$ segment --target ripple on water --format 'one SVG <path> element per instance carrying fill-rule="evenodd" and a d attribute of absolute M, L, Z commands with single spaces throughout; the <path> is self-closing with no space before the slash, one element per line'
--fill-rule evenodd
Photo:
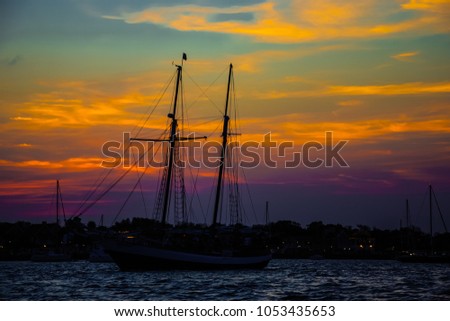
<path fill-rule="evenodd" d="M 266 269 L 254 271 L 190 271 L 120 272 L 115 264 L 105 263 L 73 262 L 44 263 L 24 262 L 0 262 L 0 300 L 7 300 L 294 300 L 450 300 L 450 270 L 447 265 L 425 265 L 403 264 L 395 261 L 285 260 L 273 260 Z"/>

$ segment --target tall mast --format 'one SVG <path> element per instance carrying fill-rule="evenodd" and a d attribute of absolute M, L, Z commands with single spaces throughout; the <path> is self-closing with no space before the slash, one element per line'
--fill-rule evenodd
<path fill-rule="evenodd" d="M 230 63 L 229 70 L 226 99 L 224 116 L 223 119 L 222 144 L 219 166 L 218 180 L 217 185 L 213 216 L 213 223 L 212 221 L 213 226 L 217 224 L 218 213 L 219 211 L 222 186 L 223 174 L 227 144 L 228 134 L 228 124 L 229 122 L 228 109 L 230 90 L 231 81 L 232 77 L 232 70 L 233 66 Z"/>
<path fill-rule="evenodd" d="M 176 134 L 177 126 L 176 114 L 177 104 L 178 99 L 179 85 L 181 80 L 182 66 L 177 65 L 177 79 L 172 113 L 168 113 L 168 118 L 172 119 L 171 125 L 171 129 L 169 141 L 169 160 L 168 164 L 166 180 L 164 196 L 163 204 L 162 223 L 165 224 L 167 219 L 169 208 L 170 191 L 170 187 L 172 179 L 173 166 L 174 158 L 174 152 L 177 133 Z"/>
<path fill-rule="evenodd" d="M 56 183 L 56 223 L 59 227 L 59 201 L 60 197 L 59 193 L 60 191 L 59 184 L 59 180 L 57 180 Z"/>
<path fill-rule="evenodd" d="M 410 225 L 409 220 L 409 202 L 407 198 L 406 201 L 406 228 L 409 228 Z"/>
<path fill-rule="evenodd" d="M 429 188 L 429 206 L 430 214 L 429 218 L 430 230 L 430 254 L 432 254 L 433 250 L 433 234 L 432 217 L 432 187 L 430 183 Z"/>
<path fill-rule="evenodd" d="M 173 173 L 174 158 L 177 157 L 175 153 L 176 142 L 183 141 L 195 140 L 197 137 L 179 137 L 177 130 L 178 123 L 176 117 L 178 97 L 180 90 L 180 84 L 182 80 L 182 75 L 183 61 L 187 59 L 187 55 L 183 53 L 181 65 L 176 65 L 177 69 L 177 77 L 172 112 L 167 115 L 171 120 L 171 124 L 170 135 L 168 139 L 137 138 L 130 138 L 131 141 L 139 141 L 162 142 L 169 142 L 168 161 L 165 173 L 163 179 L 164 184 L 161 184 L 161 199 L 158 195 L 158 204 L 162 202 L 162 214 L 161 221 L 164 225 L 167 221 L 170 205 L 170 196 Z M 203 136 L 202 139 L 206 139 L 206 136 Z M 158 205 L 158 209 L 161 207 Z"/>

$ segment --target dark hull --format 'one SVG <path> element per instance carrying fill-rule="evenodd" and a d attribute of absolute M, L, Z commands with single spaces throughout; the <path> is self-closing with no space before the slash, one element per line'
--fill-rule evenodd
<path fill-rule="evenodd" d="M 223 256 L 188 253 L 179 251 L 160 249 L 139 245 L 116 245 L 112 246 L 107 246 L 105 251 L 110 255 L 121 270 L 126 271 L 168 270 L 220 270 L 243 269 L 261 269 L 267 266 L 271 258 L 271 255 L 265 255 L 246 257 Z"/>
<path fill-rule="evenodd" d="M 70 256 L 63 254 L 35 254 L 29 259 L 33 262 L 68 262 L 72 260 Z"/>

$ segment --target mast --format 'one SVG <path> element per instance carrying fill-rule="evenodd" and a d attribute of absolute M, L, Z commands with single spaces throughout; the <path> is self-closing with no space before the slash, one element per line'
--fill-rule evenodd
<path fill-rule="evenodd" d="M 409 201 L 410 200 L 406 199 L 406 243 L 406 250 L 411 250 L 411 234 L 410 225 L 411 227 L 410 220 L 410 214 Z"/>
<path fill-rule="evenodd" d="M 178 97 L 181 88 L 180 84 L 182 80 L 182 75 L 183 61 L 187 59 L 187 55 L 183 52 L 181 65 L 176 65 L 177 69 L 177 75 L 173 105 L 172 112 L 166 116 L 171 119 L 170 132 L 170 136 L 166 139 L 138 138 L 130 138 L 130 141 L 139 141 L 162 142 L 169 142 L 168 158 L 168 162 L 163 175 L 160 193 L 158 193 L 157 208 L 158 214 L 162 204 L 162 214 L 161 223 L 165 224 L 167 221 L 170 205 L 171 188 L 174 172 L 173 168 L 174 166 L 175 158 L 179 156 L 175 153 L 176 142 L 195 140 L 198 138 L 194 137 L 180 137 L 177 133 L 177 129 L 178 123 L 176 118 Z M 202 139 L 206 139 L 207 137 L 203 135 Z"/>
<path fill-rule="evenodd" d="M 429 214 L 430 234 L 430 254 L 432 254 L 433 250 L 433 234 L 432 217 L 432 187 L 430 183 L 429 188 L 429 210 L 430 210 Z"/>
<path fill-rule="evenodd" d="M 445 232 L 448 233 L 448 231 L 444 218 L 440 209 L 439 203 L 437 199 L 436 195 L 434 191 L 434 189 L 432 189 L 432 192 L 434 200 L 440 216 Z"/>
<path fill-rule="evenodd" d="M 59 227 L 59 204 L 60 194 L 59 180 L 57 180 L 56 183 L 56 223 Z"/>
<path fill-rule="evenodd" d="M 410 200 L 406 199 L 406 228 L 409 228 L 410 225 L 409 220 L 409 201 Z"/>
<path fill-rule="evenodd" d="M 172 179 L 173 166 L 174 158 L 174 154 L 176 138 L 177 134 L 176 135 L 177 124 L 176 115 L 177 103 L 178 99 L 179 85 L 181 80 L 182 66 L 177 65 L 177 79 L 172 113 L 168 113 L 168 118 L 172 119 L 171 125 L 171 129 L 169 141 L 169 159 L 167 171 L 166 181 L 164 194 L 163 207 L 162 223 L 165 224 L 167 219 L 169 208 L 170 191 L 170 187 Z"/>
<path fill-rule="evenodd" d="M 212 225 L 215 226 L 217 223 L 217 219 L 219 210 L 222 186 L 224 165 L 225 165 L 225 157 L 227 145 L 228 133 L 228 125 L 229 121 L 228 110 L 229 98 L 231 81 L 232 77 L 232 70 L 233 66 L 230 62 L 229 71 L 227 89 L 226 99 L 225 106 L 225 110 L 223 120 L 222 142 L 222 146 L 219 164 L 219 169 L 217 186 L 216 193 L 214 208 Z"/>

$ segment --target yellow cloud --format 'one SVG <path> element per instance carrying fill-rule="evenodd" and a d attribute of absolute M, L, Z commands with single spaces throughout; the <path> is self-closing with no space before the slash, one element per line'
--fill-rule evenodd
<path fill-rule="evenodd" d="M 407 3 L 402 4 L 403 9 L 420 10 L 438 10 L 442 11 L 443 10 L 447 10 L 447 14 L 450 7 L 450 1 L 448 0 L 411 0 Z"/>
<path fill-rule="evenodd" d="M 149 23 L 160 24 L 181 31 L 201 31 L 247 35 L 263 41 L 270 39 L 277 42 L 289 42 L 298 41 L 306 39 L 312 39 L 314 35 L 313 31 L 303 28 L 285 20 L 279 11 L 275 10 L 275 2 L 268 2 L 259 4 L 246 6 L 234 6 L 229 8 L 209 7 L 205 7 L 194 5 L 176 6 L 164 7 L 160 6 L 151 8 L 140 12 L 132 13 L 124 13 L 120 18 L 129 23 L 141 23 L 145 22 Z M 214 16 L 218 14 L 238 14 L 241 13 L 250 13 L 254 15 L 253 21 L 237 21 L 231 19 L 227 21 L 214 21 Z M 105 15 L 104 18 L 110 18 Z M 116 19 L 120 17 L 113 17 Z"/>
<path fill-rule="evenodd" d="M 359 18 L 363 17 L 374 4 L 374 1 L 370 0 L 354 2 L 343 0 L 307 0 L 305 1 L 292 1 L 290 6 L 300 21 L 302 21 L 312 25 L 321 27 L 324 26 L 334 26 L 332 27 L 348 25 L 357 22 Z"/>
<path fill-rule="evenodd" d="M 227 7 L 220 7 L 193 5 L 171 6 L 156 6 L 137 12 L 124 12 L 117 16 L 102 16 L 106 19 L 118 19 L 130 23 L 151 23 L 181 31 L 200 31 L 233 34 L 247 36 L 262 42 L 285 43 L 294 43 L 308 41 L 341 38 L 355 38 L 376 37 L 412 31 L 424 33 L 449 32 L 448 19 L 448 1 L 429 0 L 413 1 L 403 4 L 393 3 L 387 0 L 355 2 L 351 2 L 343 0 L 319 0 L 289 1 L 273 0 L 258 4 Z M 419 14 L 404 20 L 388 23 L 380 23 L 380 21 L 392 21 L 391 17 L 402 10 L 417 10 Z M 218 15 L 229 15 L 229 20 L 214 19 Z M 252 18 L 243 19 L 233 18 L 243 13 Z"/>
<path fill-rule="evenodd" d="M 79 171 L 85 170 L 96 169 L 100 168 L 102 158 L 90 157 L 88 158 L 70 158 L 65 160 L 59 161 L 46 161 L 38 160 L 16 161 L 0 160 L 0 167 L 8 167 L 31 168 L 38 168 L 51 170 L 54 169 L 63 169 L 66 171 Z"/>
<path fill-rule="evenodd" d="M 413 61 L 413 57 L 417 56 L 420 53 L 417 51 L 413 52 L 407 52 L 398 54 L 391 56 L 393 59 L 401 61 L 411 62 Z"/>
<path fill-rule="evenodd" d="M 33 119 L 30 117 L 24 117 L 18 116 L 17 117 L 13 117 L 9 118 L 12 120 L 19 121 L 29 121 Z"/>
<path fill-rule="evenodd" d="M 9 117 L 12 122 L 1 127 L 6 126 L 30 130 L 44 127 L 88 127 L 98 125 L 120 125 L 133 127 L 139 124 L 142 114 L 137 112 L 133 112 L 133 108 L 148 108 L 156 103 L 160 97 L 162 84 L 157 80 L 151 88 L 146 80 L 153 79 L 160 74 L 156 73 L 151 76 L 138 76 L 111 81 L 109 83 L 76 81 L 40 82 L 39 84 L 44 89 L 40 92 L 36 92 L 20 105 L 14 106 L 14 112 L 24 116 Z M 160 102 L 161 105 L 170 104 L 170 94 L 166 94 Z"/>
<path fill-rule="evenodd" d="M 347 101 L 342 101 L 338 102 L 339 107 L 340 106 L 347 107 L 359 106 L 363 104 L 364 103 L 360 100 L 345 100 Z"/>
<path fill-rule="evenodd" d="M 299 126 L 301 119 L 295 120 L 295 115 L 291 115 L 292 121 L 281 123 L 278 127 L 279 135 L 296 141 L 296 143 L 302 143 L 318 137 L 324 137 L 325 131 L 333 131 L 335 140 L 359 140 L 373 138 L 377 140 L 390 139 L 390 134 L 395 133 L 427 132 L 436 133 L 450 133 L 450 121 L 437 119 L 424 121 L 412 119 L 405 121 L 402 119 L 380 119 L 364 120 L 348 122 L 329 122 L 303 123 Z"/>
<path fill-rule="evenodd" d="M 331 86 L 325 92 L 331 95 L 406 95 L 425 94 L 446 93 L 450 93 L 450 82 L 431 83 L 416 82 L 412 83 L 396 84 L 372 86 Z"/>
<path fill-rule="evenodd" d="M 374 95 L 383 96 L 406 95 L 431 94 L 450 93 L 450 82 L 427 83 L 419 82 L 414 82 L 410 83 L 381 85 L 366 85 L 344 86 L 335 85 L 324 88 L 318 88 L 309 90 L 289 91 L 276 91 L 276 90 L 260 93 L 253 93 L 253 96 L 258 99 L 272 99 L 295 98 L 310 97 L 333 96 L 361 96 Z"/>

